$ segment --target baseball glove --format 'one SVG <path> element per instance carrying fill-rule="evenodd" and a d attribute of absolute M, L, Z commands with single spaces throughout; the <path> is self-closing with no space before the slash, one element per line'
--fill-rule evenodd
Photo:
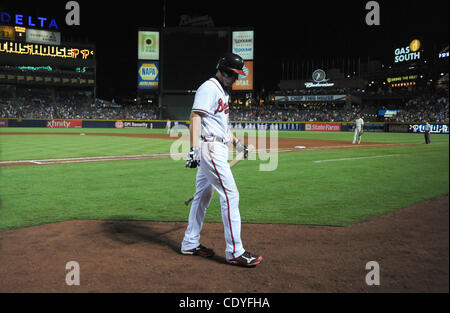
<path fill-rule="evenodd" d="M 359 133 L 359 135 L 363 135 L 364 131 L 362 128 Z"/>

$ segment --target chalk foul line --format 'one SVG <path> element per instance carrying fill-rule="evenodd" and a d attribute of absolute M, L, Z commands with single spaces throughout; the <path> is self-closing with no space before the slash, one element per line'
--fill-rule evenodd
<path fill-rule="evenodd" d="M 100 156 L 84 157 L 62 158 L 32 160 L 28 160 L 0 161 L 0 166 L 23 165 L 29 164 L 30 165 L 44 165 L 61 164 L 76 163 L 99 162 L 111 161 L 132 160 L 152 159 L 167 158 L 171 158 L 175 160 L 179 160 L 187 156 L 187 152 L 185 153 L 161 154 L 128 155 L 118 156 Z M 292 151 L 292 149 L 259 149 L 251 153 L 269 153 L 288 152 Z M 234 152 L 230 152 L 230 159 L 232 159 Z"/>
<path fill-rule="evenodd" d="M 391 154 L 387 155 L 383 155 L 373 156 L 362 157 L 344 158 L 336 159 L 320 160 L 312 161 L 315 163 L 323 163 L 328 162 L 345 161 L 352 160 L 367 159 L 380 158 L 389 157 L 398 156 L 398 154 Z"/>

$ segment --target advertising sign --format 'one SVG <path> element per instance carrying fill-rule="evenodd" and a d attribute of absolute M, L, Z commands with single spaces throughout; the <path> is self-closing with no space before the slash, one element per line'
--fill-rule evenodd
<path fill-rule="evenodd" d="M 444 124 L 431 124 L 430 122 L 431 129 L 431 133 L 439 134 L 437 133 L 444 134 L 448 134 L 449 132 L 449 126 Z M 409 127 L 409 132 L 418 133 L 423 133 L 424 131 L 425 124 L 410 124 Z"/>
<path fill-rule="evenodd" d="M 305 88 L 311 88 L 330 87 L 334 87 L 335 83 L 334 82 L 330 82 L 329 79 L 326 79 L 326 74 L 324 70 L 320 69 L 317 69 L 313 72 L 312 77 L 313 81 L 305 82 L 304 85 Z"/>
<path fill-rule="evenodd" d="M 70 47 L 66 47 L 51 45 L 34 44 L 30 44 L 18 42 L 4 41 L 0 41 L 0 54 L 5 53 L 25 55 L 41 56 L 48 57 L 64 58 L 79 59 L 85 60 L 94 58 L 94 51 L 90 49 L 81 49 Z"/>
<path fill-rule="evenodd" d="M 54 45 L 60 45 L 61 43 L 61 34 L 60 32 L 56 32 L 41 30 L 32 29 L 28 28 L 27 30 L 26 28 L 26 42 L 31 43 L 47 44 Z"/>
<path fill-rule="evenodd" d="M 0 26 L 0 39 L 7 40 L 12 40 L 12 42 L 15 38 L 15 35 L 14 28 L 10 26 Z"/>
<path fill-rule="evenodd" d="M 123 128 L 148 128 L 148 123 L 146 122 L 142 122 L 128 121 L 124 121 L 122 122 Z M 117 129 L 117 126 L 116 127 Z"/>
<path fill-rule="evenodd" d="M 341 131 L 341 123 L 305 123 L 305 131 Z"/>
<path fill-rule="evenodd" d="M 422 45 L 420 41 L 421 40 L 415 39 L 411 41 L 411 42 L 408 46 L 396 48 L 394 51 L 394 63 L 398 63 L 407 62 L 415 60 L 420 60 L 421 56 L 421 52 L 420 50 Z"/>
<path fill-rule="evenodd" d="M 158 89 L 159 85 L 159 61 L 149 61 L 147 62 L 139 62 L 138 67 L 138 89 L 144 90 L 153 89 Z"/>
<path fill-rule="evenodd" d="M 279 102 L 318 102 L 339 101 L 345 101 L 347 97 L 346 95 L 308 95 L 304 96 L 276 96 L 274 97 L 274 101 Z"/>
<path fill-rule="evenodd" d="M 240 56 L 245 60 L 254 60 L 254 31 L 233 31 L 232 36 L 232 52 Z"/>
<path fill-rule="evenodd" d="M 0 127 L 8 127 L 8 120 L 6 119 L 0 119 Z"/>
<path fill-rule="evenodd" d="M 159 60 L 159 32 L 147 31 L 138 31 L 138 59 L 143 60 Z"/>
<path fill-rule="evenodd" d="M 82 126 L 82 120 L 47 120 L 46 128 L 81 128 Z"/>
<path fill-rule="evenodd" d="M 59 29 L 55 19 L 45 17 L 25 15 L 23 14 L 14 14 L 0 11 L 0 23 L 7 24 L 11 24 L 19 26 L 27 26 L 32 27 L 49 28 Z"/>
<path fill-rule="evenodd" d="M 246 75 L 245 76 L 239 75 L 238 79 L 235 82 L 232 87 L 232 90 L 253 90 L 253 61 L 244 61 L 244 66 L 243 71 L 244 71 Z"/>
<path fill-rule="evenodd" d="M 381 116 L 389 118 L 390 117 L 394 116 L 399 112 L 402 110 L 396 109 L 388 110 L 384 109 L 380 109 L 379 111 L 378 109 L 378 115 Z"/>

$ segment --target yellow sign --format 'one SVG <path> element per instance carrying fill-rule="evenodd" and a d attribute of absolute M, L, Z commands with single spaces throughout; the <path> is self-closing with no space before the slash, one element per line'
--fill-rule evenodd
<path fill-rule="evenodd" d="M 398 83 L 394 83 L 390 85 L 393 87 L 406 87 L 415 86 L 416 84 L 416 82 L 414 81 L 411 82 Z"/>
<path fill-rule="evenodd" d="M 418 75 L 407 75 L 409 76 L 392 77 L 388 77 L 387 80 L 388 83 L 400 81 L 410 80 L 414 80 L 418 78 Z"/>
<path fill-rule="evenodd" d="M 138 65 L 138 89 L 157 89 L 159 85 L 159 61 L 149 61 L 147 62 L 143 62 Z"/>
<path fill-rule="evenodd" d="M 4 53 L 21 54 L 42 56 L 64 58 L 81 59 L 85 60 L 93 57 L 95 51 L 87 49 L 79 49 L 75 48 L 65 47 L 50 45 L 32 44 L 17 42 L 6 41 L 4 42 L 0 42 L 0 53 Z"/>
<path fill-rule="evenodd" d="M 158 74 L 158 70 L 155 64 L 151 63 L 146 63 L 141 66 L 139 70 L 139 74 L 140 74 L 143 80 L 145 80 L 154 81 L 156 78 Z"/>
<path fill-rule="evenodd" d="M 10 26 L 0 26 L 0 39 L 10 40 L 14 40 L 15 39 L 14 28 Z"/>
<path fill-rule="evenodd" d="M 421 45 L 421 43 L 418 39 L 414 39 L 414 41 L 413 39 L 409 46 L 411 51 L 411 52 L 415 52 L 419 50 Z"/>

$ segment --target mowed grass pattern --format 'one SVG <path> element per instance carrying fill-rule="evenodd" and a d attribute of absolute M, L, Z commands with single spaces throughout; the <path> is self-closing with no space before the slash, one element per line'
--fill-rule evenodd
<path fill-rule="evenodd" d="M 241 161 L 233 170 L 240 193 L 240 209 L 243 222 L 343 226 L 369 219 L 418 202 L 448 193 L 449 164 L 447 135 L 432 135 L 432 145 L 423 145 L 423 135 L 411 134 L 388 134 L 366 133 L 368 138 L 377 142 L 405 143 L 409 145 L 377 148 L 364 148 L 340 150 L 305 151 L 278 154 L 277 170 L 270 172 L 259 171 L 259 165 L 268 161 Z M 189 208 L 182 203 L 195 192 L 195 178 L 196 170 L 184 168 L 184 160 L 154 159 L 141 160 L 30 166 L 0 167 L 0 230 L 74 219 L 104 219 L 170 221 L 187 221 Z M 10 159 L 64 157 L 160 153 L 168 153 L 171 142 L 159 139 L 119 137 L 87 136 L 30 135 L 24 136 L 0 136 L 2 160 Z M 280 136 L 301 136 L 340 140 L 351 140 L 352 134 L 343 132 L 339 134 L 295 132 L 279 132 Z M 221 222 L 220 206 L 216 193 L 206 215 L 206 222 Z M 329 162 L 315 163 L 319 160 L 334 160 Z"/>
<path fill-rule="evenodd" d="M 53 135 L 7 135 L 1 136 L 0 145 L 0 161 L 21 160 L 34 160 L 56 158 L 105 156 L 139 155 L 160 153 L 168 153 L 172 143 L 171 140 L 112 136 L 78 135 Z"/>

